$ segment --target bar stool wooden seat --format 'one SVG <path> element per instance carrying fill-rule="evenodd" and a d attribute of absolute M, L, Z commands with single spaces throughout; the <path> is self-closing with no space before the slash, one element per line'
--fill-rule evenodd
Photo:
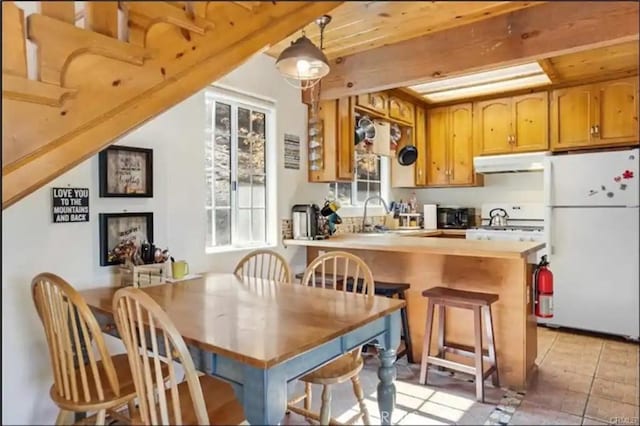
<path fill-rule="evenodd" d="M 498 294 L 465 291 L 442 287 L 435 287 L 423 291 L 422 295 L 429 298 L 422 356 L 420 379 L 421 384 L 426 384 L 428 365 L 432 364 L 453 370 L 474 375 L 476 386 L 476 397 L 478 401 L 484 402 L 484 380 L 491 375 L 493 385 L 499 388 L 499 378 L 491 311 L 491 304 L 499 299 Z M 473 348 L 445 342 L 445 307 L 468 309 L 473 311 L 475 344 Z M 430 356 L 431 340 L 434 310 L 437 305 L 439 312 L 438 343 L 438 356 Z M 445 359 L 446 352 L 475 358 L 475 367 Z M 483 321 L 488 341 L 488 350 L 484 353 L 482 347 L 482 325 Z M 485 360 L 489 367 L 485 372 Z"/>

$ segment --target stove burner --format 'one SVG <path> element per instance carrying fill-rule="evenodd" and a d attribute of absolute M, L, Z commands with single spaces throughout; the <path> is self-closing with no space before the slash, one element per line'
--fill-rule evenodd
<path fill-rule="evenodd" d="M 543 227 L 535 226 L 490 226 L 487 225 L 474 228 L 473 229 L 487 230 L 496 231 L 515 231 L 536 232 L 542 232 L 544 228 Z"/>

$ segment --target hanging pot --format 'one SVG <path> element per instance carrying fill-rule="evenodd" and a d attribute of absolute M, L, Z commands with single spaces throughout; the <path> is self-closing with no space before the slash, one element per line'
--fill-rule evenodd
<path fill-rule="evenodd" d="M 363 117 L 358 120 L 357 126 L 355 130 L 355 144 L 357 145 L 363 141 L 367 143 L 372 143 L 375 137 L 376 133 L 376 129 L 374 124 L 372 120 L 367 117 Z"/>
<path fill-rule="evenodd" d="M 407 145 L 402 147 L 398 153 L 397 158 L 398 163 L 403 166 L 409 166 L 415 163 L 417 159 L 418 153 L 417 148 L 413 145 Z"/>

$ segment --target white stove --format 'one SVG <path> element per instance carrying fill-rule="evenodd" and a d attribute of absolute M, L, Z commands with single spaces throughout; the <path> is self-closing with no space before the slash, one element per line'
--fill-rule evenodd
<path fill-rule="evenodd" d="M 482 205 L 481 212 L 482 223 L 477 227 L 466 230 L 466 239 L 476 240 L 514 241 L 531 242 L 545 242 L 544 223 L 544 204 L 531 203 L 507 204 L 503 203 L 501 204 L 486 204 Z M 507 213 L 507 226 L 490 226 L 490 212 L 497 208 L 504 209 Z"/>

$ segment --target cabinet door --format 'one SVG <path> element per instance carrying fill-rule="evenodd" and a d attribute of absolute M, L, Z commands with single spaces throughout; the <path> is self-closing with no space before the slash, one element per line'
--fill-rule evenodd
<path fill-rule="evenodd" d="M 387 116 L 388 110 L 388 97 L 386 93 L 382 92 L 375 92 L 373 93 L 369 93 L 356 96 L 356 104 L 357 106 L 381 115 L 382 116 Z"/>
<path fill-rule="evenodd" d="M 552 92 L 551 113 L 551 146 L 553 150 L 560 150 L 578 147 L 589 146 L 591 143 L 591 131 L 594 124 L 592 119 L 594 112 L 593 87 L 589 85 L 556 90 Z"/>
<path fill-rule="evenodd" d="M 391 187 L 416 187 L 416 181 L 415 172 L 416 170 L 416 163 L 409 166 L 404 166 L 400 165 L 396 156 L 391 158 Z M 398 143 L 398 153 L 401 148 L 407 145 L 415 145 L 415 135 L 413 131 L 414 129 L 410 127 L 400 126 L 402 136 L 401 137 Z"/>
<path fill-rule="evenodd" d="M 473 147 L 472 104 L 468 103 L 466 104 L 454 105 L 449 108 L 449 138 L 450 142 L 448 155 L 449 159 L 449 168 L 448 172 L 449 184 L 454 185 L 468 185 L 473 184 Z"/>
<path fill-rule="evenodd" d="M 409 124 L 413 124 L 414 120 L 415 109 L 414 105 L 410 102 L 400 99 L 394 96 L 389 96 L 389 117 L 396 120 Z"/>
<path fill-rule="evenodd" d="M 512 99 L 513 111 L 513 150 L 522 152 L 527 151 L 535 151 L 546 150 L 549 148 L 548 137 L 549 132 L 548 121 L 548 95 L 547 91 L 515 97 Z"/>
<path fill-rule="evenodd" d="M 512 115 L 511 98 L 495 99 L 476 103 L 476 136 L 480 155 L 489 155 L 509 153 L 512 151 L 511 136 L 511 121 Z"/>
<path fill-rule="evenodd" d="M 448 169 L 447 148 L 449 141 L 448 121 L 449 117 L 448 108 L 444 107 L 442 108 L 431 109 L 427 111 L 427 138 L 426 142 L 427 146 L 427 165 L 426 169 L 427 177 L 426 181 L 427 185 L 444 185 L 448 184 Z"/>
<path fill-rule="evenodd" d="M 311 149 L 311 144 L 308 144 L 308 182 L 334 182 L 337 178 L 336 174 L 338 154 L 338 101 L 334 100 L 319 102 L 318 123 L 309 123 L 308 129 L 310 143 L 313 138 L 322 145 L 322 149 Z"/>
<path fill-rule="evenodd" d="M 636 77 L 597 84 L 595 92 L 595 129 L 593 143 L 598 144 L 624 144 L 630 142 L 638 142 L 638 85 Z"/>
<path fill-rule="evenodd" d="M 337 157 L 337 167 L 336 176 L 338 180 L 352 181 L 354 177 L 355 146 L 354 141 L 355 115 L 353 109 L 352 101 L 350 97 L 346 97 L 338 99 L 338 126 Z"/>
<path fill-rule="evenodd" d="M 426 173 L 427 167 L 427 151 L 426 118 L 426 114 L 424 108 L 418 107 L 416 108 L 415 131 L 415 141 L 418 152 L 418 155 L 416 163 L 416 185 L 420 186 L 422 185 L 426 185 L 427 181 Z"/>

